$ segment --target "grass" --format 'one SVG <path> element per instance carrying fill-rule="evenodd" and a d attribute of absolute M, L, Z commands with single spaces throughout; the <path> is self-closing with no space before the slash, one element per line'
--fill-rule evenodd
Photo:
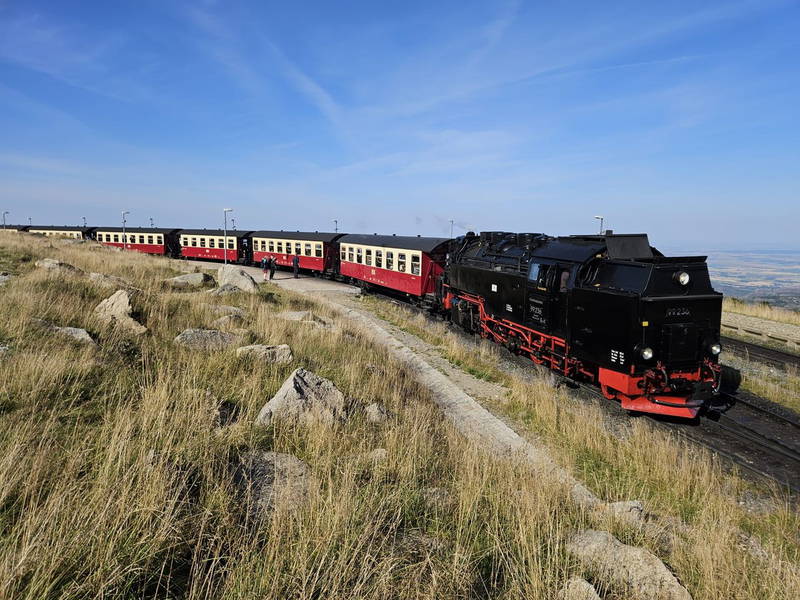
<path fill-rule="evenodd" d="M 0 236 L 0 249 L 16 276 L 0 292 L 0 341 L 12 347 L 0 359 L 0 597 L 29 599 L 56 598 L 554 598 L 566 578 L 582 571 L 563 549 L 570 532 L 585 527 L 610 527 L 623 541 L 650 547 L 675 570 L 697 599 L 794 598 L 800 594 L 798 573 L 741 551 L 734 529 L 755 532 L 781 560 L 797 563 L 798 516 L 775 491 L 770 497 L 779 508 L 762 518 L 748 514 L 736 501 L 749 485 L 722 470 L 707 454 L 691 450 L 633 421 L 625 442 L 605 430 L 601 413 L 574 401 L 542 380 L 524 383 L 502 372 L 489 346 L 468 347 L 443 329 L 430 328 L 445 357 L 509 387 L 503 410 L 519 418 L 548 443 L 557 457 L 607 500 L 641 498 L 658 514 L 684 517 L 692 527 L 673 549 L 637 530 L 626 530 L 579 511 L 562 488 L 549 486 L 522 464 L 490 457 L 469 445 L 444 422 L 425 389 L 350 322 L 329 313 L 312 300 L 266 285 L 263 294 L 212 298 L 202 293 L 164 291 L 160 280 L 176 273 L 168 261 L 84 245 L 68 245 L 27 236 Z M 344 393 L 365 402 L 381 402 L 398 415 L 393 424 L 378 428 L 355 418 L 341 427 L 256 427 L 253 418 L 294 368 L 302 366 L 333 380 Z M 241 453 L 254 449 L 288 452 L 307 462 L 314 476 L 307 502 L 294 512 L 278 511 L 257 526 L 247 526 L 245 508 L 229 474 Z M 296 357 L 292 364 L 279 366 L 238 359 L 232 351 L 197 353 L 173 346 L 172 338 L 185 328 L 208 326 L 215 317 L 206 303 L 233 304 L 247 310 L 247 343 L 289 343 Z M 124 277 L 142 289 L 133 306 L 149 333 L 135 339 L 103 326 L 92 317 L 93 306 L 112 293 L 81 277 L 53 276 L 32 267 L 32 261 L 49 255 L 85 269 Z M 30 326 L 31 317 L 88 329 L 98 342 L 98 349 L 82 347 Z M 277 310 L 310 309 L 333 320 L 334 330 L 311 328 L 274 318 Z M 216 410 L 223 401 L 239 407 L 240 420 L 224 428 L 214 426 Z M 361 457 L 378 446 L 388 451 L 388 460 L 376 467 Z M 446 489 L 449 501 L 441 506 L 426 499 L 430 488 Z M 622 591 L 611 589 L 606 598 L 622 598 Z M 422 324 L 408 316 L 408 330 Z"/>
<path fill-rule="evenodd" d="M 726 359 L 726 363 L 740 370 L 742 377 L 742 388 L 756 395 L 786 407 L 800 414 L 800 374 L 795 366 L 789 366 L 785 369 L 780 369 L 764 365 L 752 360 L 730 356 Z"/>
<path fill-rule="evenodd" d="M 793 325 L 800 326 L 800 312 L 790 309 L 772 306 L 766 302 L 754 303 L 747 302 L 731 297 L 725 297 L 723 300 L 723 311 L 745 315 Z"/>

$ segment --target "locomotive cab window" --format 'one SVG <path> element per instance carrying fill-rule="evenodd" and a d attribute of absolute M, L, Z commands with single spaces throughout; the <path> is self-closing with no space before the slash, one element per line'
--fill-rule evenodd
<path fill-rule="evenodd" d="M 314 250 L 316 258 L 317 257 L 322 257 L 323 255 L 323 251 L 322 244 L 318 243 L 317 242 L 314 246 Z"/>
<path fill-rule="evenodd" d="M 531 263 L 529 278 L 530 281 L 535 282 L 537 289 L 545 291 L 548 287 L 548 282 L 552 265 L 543 264 L 533 262 L 535 263 Z"/>
<path fill-rule="evenodd" d="M 421 270 L 420 261 L 420 256 L 416 254 L 411 256 L 411 275 L 420 275 Z"/>

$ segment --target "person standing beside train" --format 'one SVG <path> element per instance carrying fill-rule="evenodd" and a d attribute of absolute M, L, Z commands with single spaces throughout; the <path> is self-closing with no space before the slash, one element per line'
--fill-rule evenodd
<path fill-rule="evenodd" d="M 299 274 L 299 257 L 298 255 L 294 255 L 292 262 L 293 270 L 294 274 L 294 278 L 298 278 Z"/>
<path fill-rule="evenodd" d="M 268 278 L 268 272 L 270 260 L 265 256 L 266 257 L 262 257 L 261 261 L 260 261 L 263 274 L 263 279 L 266 281 Z"/>
<path fill-rule="evenodd" d="M 269 280 L 273 280 L 275 272 L 277 264 L 276 263 L 276 259 L 274 256 L 269 259 Z"/>

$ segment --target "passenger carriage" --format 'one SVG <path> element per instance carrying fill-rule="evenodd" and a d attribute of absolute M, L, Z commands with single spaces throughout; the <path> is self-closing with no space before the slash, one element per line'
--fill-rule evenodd
<path fill-rule="evenodd" d="M 178 230 L 181 257 L 187 258 L 223 261 L 245 263 L 251 261 L 250 236 L 252 232 L 198 229 L 194 230 Z"/>
<path fill-rule="evenodd" d="M 68 226 L 55 226 L 31 225 L 27 230 L 29 233 L 42 235 L 48 237 L 55 237 L 81 240 L 90 238 L 95 229 L 92 227 Z"/>
<path fill-rule="evenodd" d="M 277 265 L 291 267 L 295 256 L 299 257 L 299 268 L 321 273 L 329 273 L 335 271 L 336 254 L 335 241 L 345 235 L 340 233 L 312 232 L 260 231 L 252 232 L 253 261 L 257 264 L 264 258 L 275 258 Z"/>
<path fill-rule="evenodd" d="M 27 232 L 29 225 L 19 225 L 7 224 L 1 228 L 3 231 L 18 232 Z"/>
<path fill-rule="evenodd" d="M 124 234 L 122 227 L 98 227 L 95 231 L 95 240 L 104 245 L 122 248 L 148 254 L 177 256 L 179 247 L 177 239 L 178 229 L 125 227 Z"/>
<path fill-rule="evenodd" d="M 339 269 L 340 275 L 363 283 L 401 292 L 418 298 L 429 297 L 432 301 L 436 288 L 436 283 L 444 267 L 449 239 L 417 236 L 371 235 L 348 234 L 339 238 Z"/>

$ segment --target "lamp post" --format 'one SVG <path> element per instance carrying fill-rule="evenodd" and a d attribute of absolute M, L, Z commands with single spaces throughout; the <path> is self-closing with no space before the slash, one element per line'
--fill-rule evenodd
<path fill-rule="evenodd" d="M 337 219 L 333 219 L 333 221 L 335 225 L 335 233 L 338 233 L 338 221 Z"/>
<path fill-rule="evenodd" d="M 231 208 L 225 208 L 223 212 L 224 212 L 224 237 L 223 235 L 224 241 L 223 240 L 224 247 L 223 251 L 224 259 L 224 265 L 227 265 L 227 252 L 228 248 L 227 235 L 227 216 L 228 212 L 232 212 L 234 210 Z"/>
<path fill-rule="evenodd" d="M 152 217 L 149 218 L 150 226 L 152 229 L 154 226 L 154 221 Z"/>
<path fill-rule="evenodd" d="M 448 222 L 450 222 L 450 237 L 453 238 L 453 234 L 454 220 L 452 219 Z"/>
<path fill-rule="evenodd" d="M 235 217 L 232 216 L 231 220 L 232 224 L 232 230 L 235 231 L 236 231 Z"/>
<path fill-rule="evenodd" d="M 122 234 L 123 250 L 126 249 L 127 244 L 126 229 L 126 215 L 131 213 L 128 211 L 122 211 Z"/>
<path fill-rule="evenodd" d="M 596 215 L 598 216 L 594 216 L 594 218 L 600 221 L 600 228 L 599 233 L 601 234 L 603 233 L 603 229 L 604 217 L 600 215 Z"/>
<path fill-rule="evenodd" d="M 28 216 L 29 226 L 32 226 L 32 219 L 33 218 L 29 217 Z"/>
<path fill-rule="evenodd" d="M 9 211 L 4 211 L 2 214 L 3 228 L 5 231 L 6 227 L 6 215 L 10 214 Z"/>
<path fill-rule="evenodd" d="M 84 215 L 83 217 L 81 217 L 83 222 L 83 226 L 85 229 L 86 225 L 87 221 L 86 222 L 86 218 Z"/>

